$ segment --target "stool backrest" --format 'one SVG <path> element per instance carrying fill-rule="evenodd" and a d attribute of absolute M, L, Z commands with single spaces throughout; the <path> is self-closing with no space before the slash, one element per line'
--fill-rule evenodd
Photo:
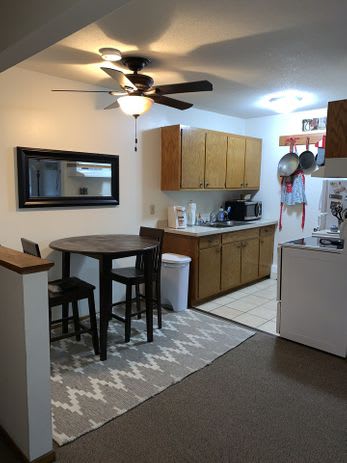
<path fill-rule="evenodd" d="M 22 248 L 24 253 L 29 254 L 33 256 L 40 257 L 41 259 L 41 254 L 40 249 L 38 244 L 32 241 L 28 240 L 24 238 L 21 238 Z"/>
<path fill-rule="evenodd" d="M 155 228 L 145 227 L 140 227 L 139 236 L 150 239 L 158 241 L 159 244 L 154 253 L 153 260 L 153 272 L 157 273 L 160 271 L 161 265 L 162 246 L 163 244 L 164 230 Z M 136 260 L 136 268 L 143 269 L 144 265 L 143 264 L 143 256 L 138 256 Z"/>

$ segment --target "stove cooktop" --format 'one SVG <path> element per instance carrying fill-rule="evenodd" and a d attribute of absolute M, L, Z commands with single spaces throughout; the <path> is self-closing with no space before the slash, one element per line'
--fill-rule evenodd
<path fill-rule="evenodd" d="M 344 240 L 338 238 L 332 237 L 330 238 L 311 237 L 307 237 L 300 239 L 291 241 L 288 243 L 302 246 L 306 246 L 319 248 L 342 249 L 344 248 Z"/>

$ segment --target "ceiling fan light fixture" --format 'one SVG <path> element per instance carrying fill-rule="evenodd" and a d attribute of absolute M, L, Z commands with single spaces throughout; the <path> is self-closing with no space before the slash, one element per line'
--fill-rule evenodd
<path fill-rule="evenodd" d="M 123 96 L 117 99 L 121 109 L 125 114 L 133 116 L 139 116 L 147 111 L 151 108 L 153 104 L 153 100 L 148 97 L 136 95 L 129 95 L 127 96 Z"/>
<path fill-rule="evenodd" d="M 118 49 L 112 48 L 102 48 L 98 50 L 103 60 L 112 62 L 119 61 L 123 58 L 122 57 L 121 53 Z"/>

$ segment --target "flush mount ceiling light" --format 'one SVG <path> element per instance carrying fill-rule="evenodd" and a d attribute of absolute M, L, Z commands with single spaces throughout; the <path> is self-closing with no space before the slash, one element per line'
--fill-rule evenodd
<path fill-rule="evenodd" d="M 98 50 L 103 60 L 112 62 L 119 61 L 122 59 L 122 56 L 120 51 L 116 49 L 112 48 L 102 48 Z"/>
<path fill-rule="evenodd" d="M 135 117 L 139 116 L 147 111 L 151 108 L 153 104 L 153 100 L 148 97 L 136 95 L 129 95 L 127 96 L 121 96 L 118 100 L 119 105 L 121 109 L 125 114 L 130 115 Z"/>
<path fill-rule="evenodd" d="M 313 103 L 314 99 L 313 95 L 309 93 L 295 90 L 286 90 L 267 95 L 259 101 L 259 106 L 272 110 L 278 113 L 290 113 L 298 109 L 309 105 Z"/>

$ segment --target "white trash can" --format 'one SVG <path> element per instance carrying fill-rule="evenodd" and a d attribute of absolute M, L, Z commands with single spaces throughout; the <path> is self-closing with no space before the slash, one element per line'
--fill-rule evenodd
<path fill-rule="evenodd" d="M 164 253 L 162 256 L 161 283 L 161 293 L 162 305 L 171 306 L 174 311 L 182 311 L 187 309 L 189 274 L 189 265 L 191 261 L 190 257 L 182 255 L 169 253 Z"/>

